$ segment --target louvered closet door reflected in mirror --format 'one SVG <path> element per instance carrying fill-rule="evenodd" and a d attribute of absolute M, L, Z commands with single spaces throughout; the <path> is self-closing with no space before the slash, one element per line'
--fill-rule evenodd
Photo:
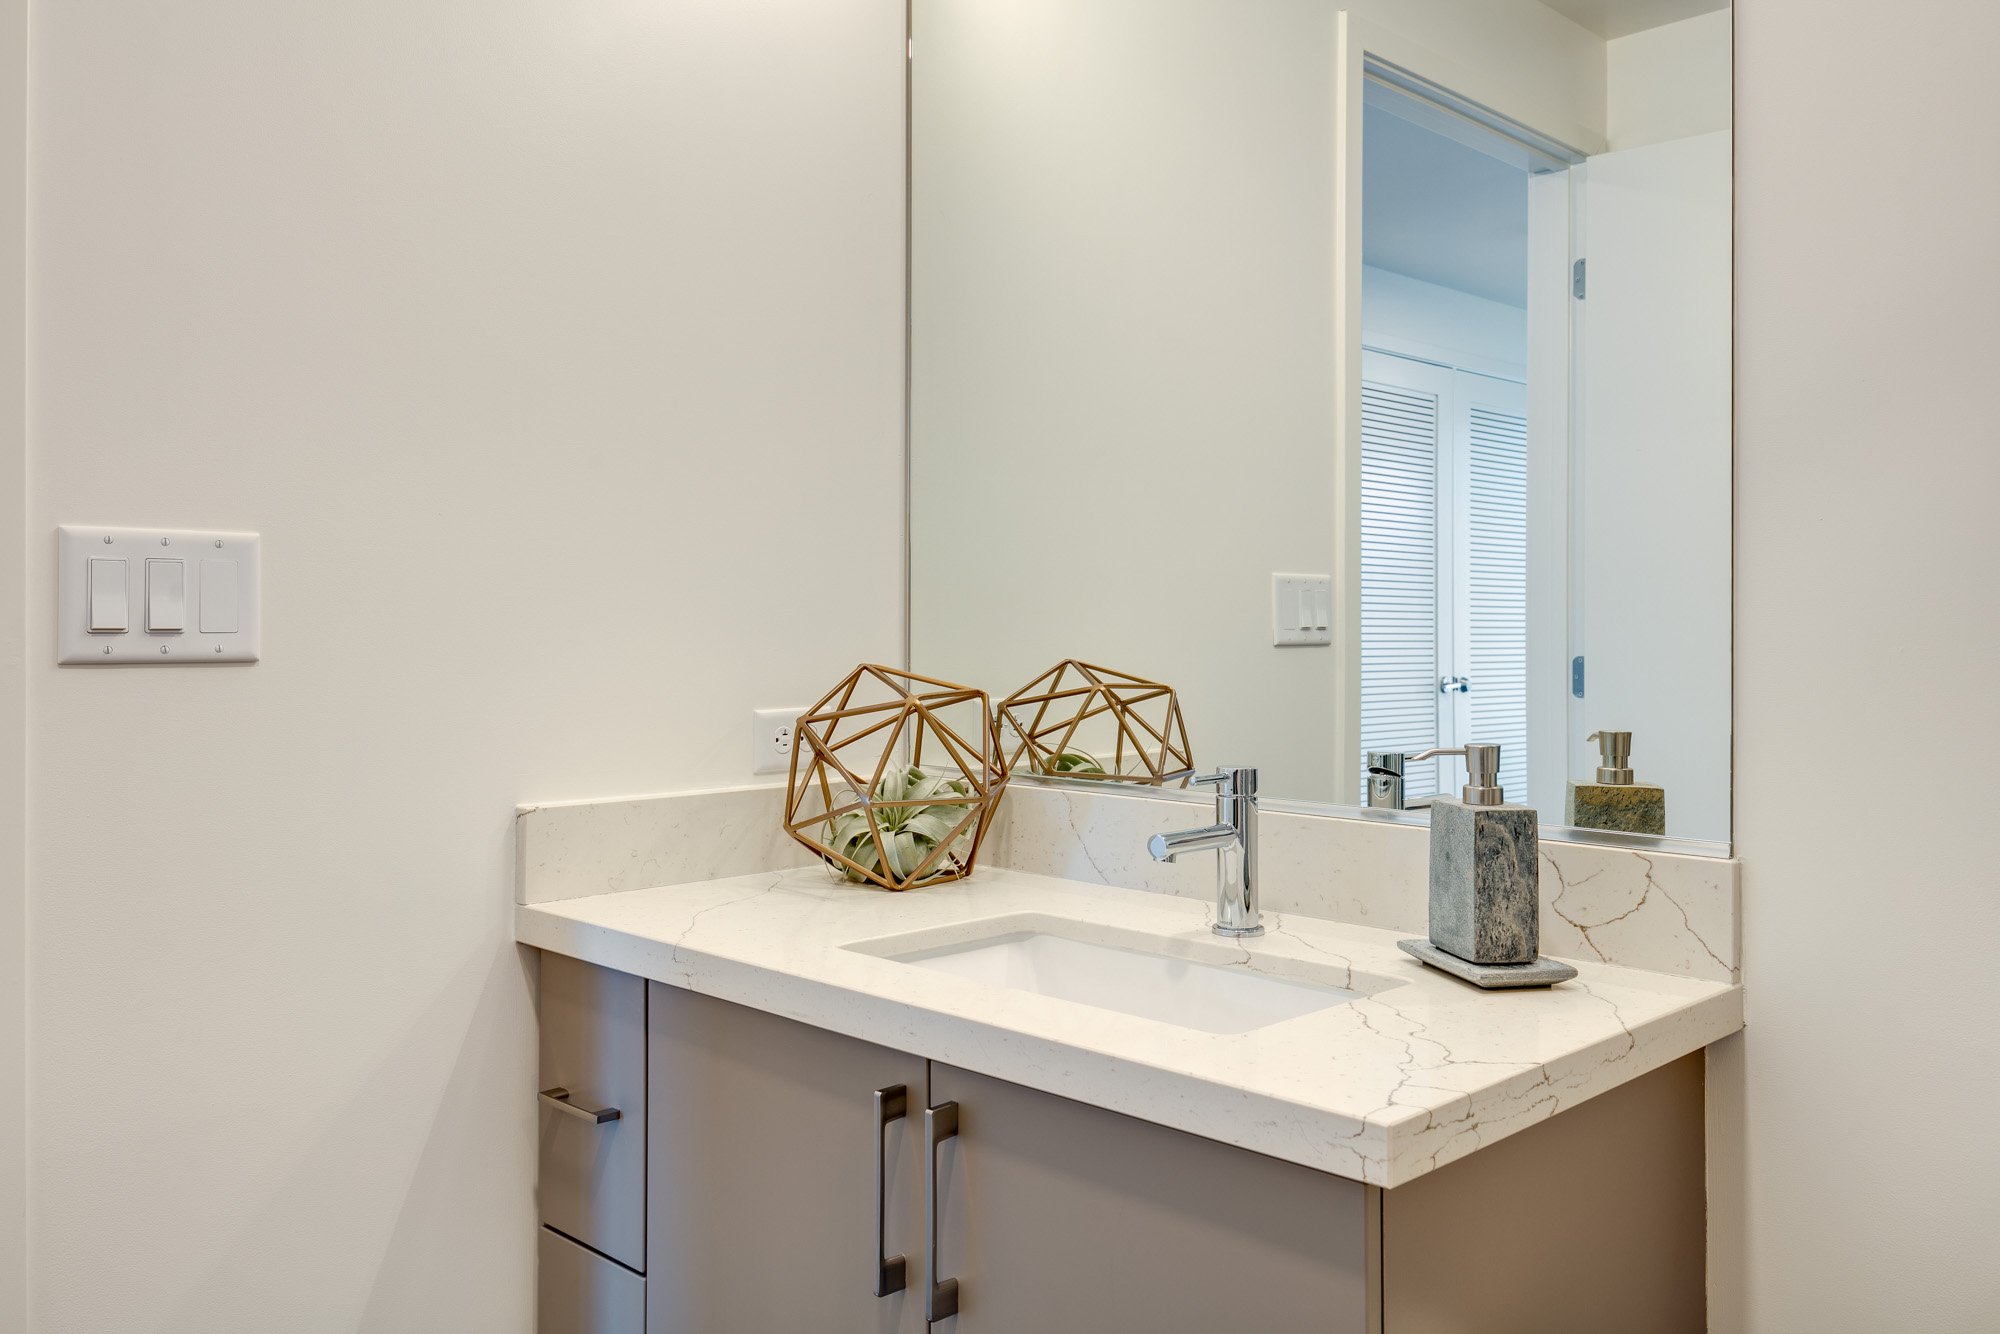
<path fill-rule="evenodd" d="M 1414 751 L 1475 741 L 1502 745 L 1501 783 L 1517 801 L 1526 797 L 1527 619 L 1526 409 L 1522 383 L 1370 349 L 1364 353 L 1362 420 L 1362 742 L 1365 751 Z M 1405 781 L 1406 800 L 1417 801 L 1458 786 L 1456 761 L 1412 766 Z"/>

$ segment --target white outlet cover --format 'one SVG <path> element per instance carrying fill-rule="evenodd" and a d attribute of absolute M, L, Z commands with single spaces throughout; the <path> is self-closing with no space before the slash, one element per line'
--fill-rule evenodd
<path fill-rule="evenodd" d="M 790 771 L 796 722 L 804 711 L 803 707 L 802 708 L 753 710 L 753 772 L 765 773 Z"/>
<path fill-rule="evenodd" d="M 249 663 L 259 660 L 259 537 L 257 533 L 67 526 L 58 528 L 58 663 L 68 665 L 169 665 Z M 89 586 L 92 560 L 123 561 L 126 590 L 125 630 L 93 633 L 90 627 Z M 179 630 L 157 631 L 149 628 L 147 561 L 181 561 Z M 235 625 L 233 630 L 204 630 L 204 625 Z M 225 597 L 231 614 L 217 614 Z M 210 604 L 204 616 L 204 595 Z"/>
<path fill-rule="evenodd" d="M 1272 579 L 1273 643 L 1277 646 L 1325 646 L 1332 644 L 1332 579 L 1330 575 L 1302 574 L 1273 574 Z"/>

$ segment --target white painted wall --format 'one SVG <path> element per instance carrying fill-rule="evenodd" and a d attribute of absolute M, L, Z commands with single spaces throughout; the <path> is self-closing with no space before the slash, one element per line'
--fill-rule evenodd
<path fill-rule="evenodd" d="M 24 576 L 18 571 L 0 582 L 0 1331 L 18 1331 L 25 1325 L 27 1272 L 26 1159 L 27 1070 L 25 908 L 26 726 Z M 27 9 L 25 0 L 0 2 L 0 253 L 12 258 L 0 263 L 0 549 L 24 553 L 26 459 L 25 344 L 26 297 L 22 259 L 26 244 L 26 61 Z"/>
<path fill-rule="evenodd" d="M 2000 478 L 1990 386 L 2000 355 L 2000 270 L 1993 257 L 2000 184 L 1976 142 L 1991 113 L 1991 54 L 2000 44 L 2000 9 L 1980 0 L 1912 0 L 1889 15 L 1863 0 L 1759 0 L 1738 10 L 1736 845 L 1743 859 L 1748 1030 L 1712 1063 L 1716 1331 L 1988 1331 L 2000 1306 L 2000 1150 L 1990 1125 L 2000 1098 L 2000 1044 L 1993 1021 L 2000 910 L 1990 759 L 2000 747 L 2000 696 L 1990 684 L 2000 645 L 1991 574 L 2000 567 L 2000 528 L 1991 519 Z M 1923 757 L 1922 790 L 1900 798 L 1895 778 L 1901 756 Z M 1867 183 L 1882 163 L 1893 163 L 1893 189 Z M 1854 779 L 1853 796 L 1826 786 L 1834 774 Z"/>
<path fill-rule="evenodd" d="M 1334 650 L 1271 644 L 1271 574 L 1332 570 L 1332 11 L 1316 0 L 1281 0 L 1246 9 L 1213 0 L 997 0 L 917 10 L 912 376 L 913 662 L 917 670 L 981 686 L 1002 697 L 1068 656 L 1171 683 L 1180 691 L 1196 764 L 1257 763 L 1266 791 L 1297 799 L 1333 799 Z"/>
<path fill-rule="evenodd" d="M 1346 0 L 1338 6 L 1362 20 L 1367 50 L 1589 154 L 1604 150 L 1606 95 L 1605 41 L 1595 33 L 1536 0 Z"/>
<path fill-rule="evenodd" d="M 38 8 L 33 31 L 31 416 L 28 509 L 30 1267 L 36 1331 L 528 1331 L 533 1304 L 534 1049 L 530 965 L 511 942 L 511 817 L 516 802 L 749 781 L 748 710 L 803 701 L 856 662 L 900 653 L 903 6 L 881 0 L 520 0 L 279 6 L 241 0 L 164 7 L 114 1 Z M 241 669 L 104 671 L 53 666 L 53 526 L 73 521 L 252 528 L 263 533 L 266 661 Z"/>
<path fill-rule="evenodd" d="M 1731 10 L 1724 9 L 1617 38 L 1606 43 L 1606 120 L 1608 149 L 1616 151 L 1728 129 L 1731 124 Z"/>
<path fill-rule="evenodd" d="M 1527 314 L 1525 310 L 1368 265 L 1363 270 L 1363 342 L 1368 348 L 1446 362 L 1467 369 L 1518 380 L 1524 378 L 1527 359 Z"/>

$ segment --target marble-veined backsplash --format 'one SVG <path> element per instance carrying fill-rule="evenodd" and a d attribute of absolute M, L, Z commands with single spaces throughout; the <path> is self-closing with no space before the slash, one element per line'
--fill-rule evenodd
<path fill-rule="evenodd" d="M 1541 950 L 1555 957 L 1584 958 L 1725 982 L 1739 981 L 1737 935 L 1740 862 L 1726 859 L 1541 839 Z M 1267 810 L 1260 812 L 1260 872 L 1263 908 L 1423 935 L 1427 929 L 1428 825 Z M 1025 871 L 1199 898 L 1214 894 L 1215 858 L 1204 854 L 1170 865 L 1152 861 L 1144 846 L 1153 833 L 1208 823 L 1207 802 L 1017 782 L 1005 797 L 992 851 L 998 864 Z"/>
<path fill-rule="evenodd" d="M 809 865 L 810 855 L 782 831 L 783 784 L 520 807 L 516 822 L 517 901 L 528 904 Z M 1588 959 L 1723 982 L 1738 982 L 1740 865 L 1735 859 L 1541 840 L 1542 951 L 1557 958 Z M 1144 847 L 1151 834 L 1208 822 L 1208 804 L 1171 797 L 1015 782 L 1005 797 L 981 862 L 1077 880 L 1207 900 L 1214 893 L 1215 859 L 1206 853 L 1169 865 L 1152 861 Z M 1426 825 L 1266 809 L 1260 814 L 1262 906 L 1266 909 L 1423 935 L 1426 928 L 1428 829 Z"/>
<path fill-rule="evenodd" d="M 781 784 L 520 806 L 515 814 L 516 902 L 530 904 L 730 877 L 811 864 L 811 856 L 781 828 L 785 787 Z"/>

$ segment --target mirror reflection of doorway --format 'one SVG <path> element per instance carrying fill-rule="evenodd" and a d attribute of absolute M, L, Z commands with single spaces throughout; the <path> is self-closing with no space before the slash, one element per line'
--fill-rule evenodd
<path fill-rule="evenodd" d="M 1502 746 L 1501 783 L 1516 801 L 1528 800 L 1528 467 L 1527 374 L 1528 168 L 1517 145 L 1498 142 L 1485 152 L 1470 125 L 1449 136 L 1419 122 L 1428 107 L 1372 89 L 1364 119 L 1363 338 L 1361 428 L 1361 761 L 1368 750 L 1410 752 L 1477 741 Z M 1457 789 L 1454 761 L 1411 766 L 1404 789 L 1411 802 Z"/>
<path fill-rule="evenodd" d="M 1409 752 L 1476 741 L 1502 745 L 1501 784 L 1521 794 L 1526 787 L 1527 723 L 1526 403 L 1523 383 L 1368 349 L 1363 354 L 1362 442 L 1363 670 L 1362 726 L 1366 749 Z M 1456 786 L 1450 772 L 1425 761 L 1406 777 L 1406 798 L 1416 800 Z"/>

